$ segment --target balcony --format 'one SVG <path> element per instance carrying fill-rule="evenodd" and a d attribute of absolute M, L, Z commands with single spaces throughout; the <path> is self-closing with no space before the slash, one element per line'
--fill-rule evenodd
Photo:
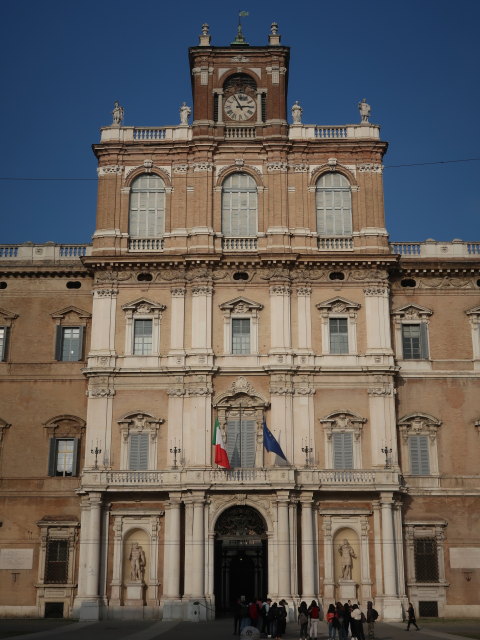
<path fill-rule="evenodd" d="M 129 238 L 128 250 L 131 252 L 156 252 L 163 251 L 164 246 L 162 237 L 155 238 Z"/>
<path fill-rule="evenodd" d="M 344 236 L 345 237 L 319 237 L 317 246 L 319 250 L 324 251 L 353 251 L 353 238 Z"/>
<path fill-rule="evenodd" d="M 380 139 L 380 126 L 367 123 L 367 124 L 328 126 L 294 124 L 289 126 L 289 138 L 292 140 L 328 140 L 351 139 Z"/>
<path fill-rule="evenodd" d="M 257 251 L 257 237 L 223 237 L 222 242 L 222 247 L 223 251 Z"/>
<path fill-rule="evenodd" d="M 404 258 L 472 258 L 480 256 L 480 242 L 465 242 L 456 238 L 450 242 L 441 242 L 429 239 L 423 242 L 391 242 L 390 245 L 392 254 L 399 254 Z"/>
<path fill-rule="evenodd" d="M 35 244 L 26 242 L 22 244 L 0 245 L 0 261 L 14 264 L 37 263 L 63 264 L 65 263 L 80 262 L 80 258 L 91 254 L 92 247 L 88 244 L 57 244 L 52 242 L 48 242 L 44 244 Z"/>
<path fill-rule="evenodd" d="M 161 490 L 183 490 L 196 487 L 219 489 L 243 488 L 253 490 L 266 489 L 295 488 L 301 485 L 304 489 L 330 491 L 346 490 L 358 492 L 375 490 L 398 489 L 402 486 L 401 477 L 398 471 L 386 469 L 362 470 L 322 470 L 311 468 L 279 467 L 269 468 L 240 468 L 231 470 L 204 468 L 183 468 L 160 470 L 140 471 L 118 470 L 99 471 L 87 469 L 82 473 L 82 488 L 88 490 L 113 491 L 126 492 L 135 489 L 149 492 Z"/>

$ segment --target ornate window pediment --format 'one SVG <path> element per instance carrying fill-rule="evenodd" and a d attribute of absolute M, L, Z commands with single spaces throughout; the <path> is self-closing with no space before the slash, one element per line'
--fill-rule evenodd
<path fill-rule="evenodd" d="M 18 314 L 13 313 L 3 308 L 0 308 L 0 325 L 6 326 L 10 326 L 13 322 L 18 316 Z"/>
<path fill-rule="evenodd" d="M 421 321 L 425 322 L 433 314 L 432 310 L 416 304 L 409 304 L 397 309 L 392 312 L 392 314 L 395 318 L 397 322 L 401 322 L 403 320 Z"/>
<path fill-rule="evenodd" d="M 145 298 L 141 298 L 132 302 L 122 305 L 122 309 L 126 312 L 132 314 L 138 314 L 147 315 L 152 314 L 159 313 L 165 310 L 166 306 L 162 304 L 154 302 Z"/>
<path fill-rule="evenodd" d="M 263 309 L 263 305 L 259 303 L 255 302 L 243 297 L 238 297 L 231 300 L 221 304 L 219 307 L 224 313 L 224 315 L 239 314 L 243 314 L 256 315 L 259 311 Z"/>
<path fill-rule="evenodd" d="M 442 423 L 441 421 L 430 415 L 421 413 L 416 413 L 405 416 L 398 421 L 399 430 L 405 443 L 411 435 L 428 435 L 433 442 L 436 438 L 437 432 Z"/>
<path fill-rule="evenodd" d="M 52 418 L 43 424 L 47 434 L 49 437 L 66 438 L 70 437 L 73 438 L 79 438 L 84 434 L 86 426 L 86 422 L 82 419 L 76 416 L 65 414 L 63 414 Z"/>
<path fill-rule="evenodd" d="M 322 316 L 327 316 L 331 314 L 345 314 L 352 315 L 352 317 L 356 317 L 356 313 L 360 307 L 360 304 L 353 302 L 341 297 L 335 297 L 322 303 L 318 303 L 316 307 L 322 314 Z"/>
<path fill-rule="evenodd" d="M 367 420 L 347 411 L 339 411 L 332 413 L 320 420 L 328 439 L 331 440 L 333 432 L 344 432 L 349 431 L 354 433 L 355 440 L 359 440 L 362 434 L 363 426 L 367 421 Z"/>
<path fill-rule="evenodd" d="M 57 324 L 60 324 L 64 322 L 81 320 L 84 321 L 80 324 L 86 324 L 86 320 L 91 319 L 91 313 L 88 312 L 74 306 L 68 306 L 64 308 L 51 314 L 50 314 L 52 318 L 58 320 Z"/>
<path fill-rule="evenodd" d="M 164 419 L 155 417 L 150 414 L 138 411 L 127 414 L 118 421 L 124 442 L 126 441 L 131 433 L 148 433 L 152 442 L 156 440 L 160 425 L 164 423 Z"/>

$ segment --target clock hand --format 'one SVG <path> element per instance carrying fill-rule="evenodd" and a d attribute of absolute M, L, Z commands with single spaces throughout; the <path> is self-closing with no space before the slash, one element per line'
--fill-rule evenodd
<path fill-rule="evenodd" d="M 242 109 L 243 109 L 245 105 L 241 105 L 236 95 L 234 94 L 235 99 L 239 108 Z"/>

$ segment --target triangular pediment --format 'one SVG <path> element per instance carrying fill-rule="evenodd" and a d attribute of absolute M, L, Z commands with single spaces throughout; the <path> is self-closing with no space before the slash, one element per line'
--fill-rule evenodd
<path fill-rule="evenodd" d="M 65 318 L 68 314 L 73 314 L 80 318 L 84 319 L 91 318 L 91 313 L 71 305 L 55 312 L 51 314 L 51 318 Z"/>
<path fill-rule="evenodd" d="M 473 308 L 465 311 L 466 315 L 476 316 L 480 316 L 480 306 L 477 306 Z M 0 311 L 1 313 L 1 309 Z"/>
<path fill-rule="evenodd" d="M 411 303 L 392 311 L 392 315 L 409 319 L 418 319 L 432 315 L 432 310 L 427 308 L 420 305 Z"/>
<path fill-rule="evenodd" d="M 241 296 L 240 296 L 228 301 L 223 303 L 219 305 L 220 310 L 225 310 L 234 311 L 238 313 L 247 313 L 253 310 L 260 310 L 264 308 L 262 304 Z"/>
<path fill-rule="evenodd" d="M 10 322 L 18 317 L 18 314 L 13 313 L 3 308 L 0 308 L 0 322 L 8 320 Z"/>
<path fill-rule="evenodd" d="M 319 310 L 323 310 L 332 313 L 341 313 L 353 310 L 358 310 L 362 306 L 358 303 L 349 300 L 339 296 L 338 297 L 332 298 L 324 302 L 316 304 L 316 308 Z"/>
<path fill-rule="evenodd" d="M 124 311 L 129 311 L 149 313 L 155 310 L 163 311 L 167 307 L 160 303 L 152 301 L 146 298 L 140 298 L 121 306 Z"/>

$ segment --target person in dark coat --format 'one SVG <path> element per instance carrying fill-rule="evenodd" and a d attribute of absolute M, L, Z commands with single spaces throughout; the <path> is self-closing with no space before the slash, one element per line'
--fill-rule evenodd
<path fill-rule="evenodd" d="M 408 604 L 408 608 L 407 613 L 408 617 L 407 630 L 409 630 L 412 623 L 415 626 L 416 630 L 420 630 L 418 626 L 417 627 L 415 612 L 413 605 L 410 601 Z"/>

